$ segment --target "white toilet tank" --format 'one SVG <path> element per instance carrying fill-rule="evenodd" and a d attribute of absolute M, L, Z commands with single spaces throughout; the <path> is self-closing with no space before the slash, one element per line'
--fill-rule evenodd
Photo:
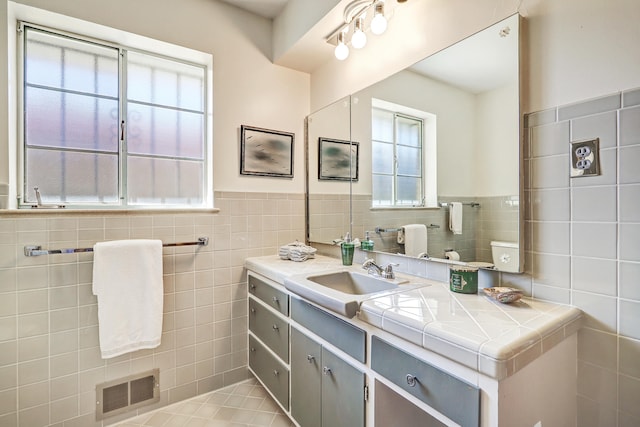
<path fill-rule="evenodd" d="M 512 272 L 519 272 L 519 243 L 498 241 L 491 241 L 491 245 L 493 262 L 496 268 L 501 271 Z"/>

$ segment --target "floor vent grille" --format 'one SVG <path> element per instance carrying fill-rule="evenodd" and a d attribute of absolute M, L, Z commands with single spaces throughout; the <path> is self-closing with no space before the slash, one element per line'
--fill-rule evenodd
<path fill-rule="evenodd" d="M 150 371 L 103 383 L 96 386 L 96 419 L 99 420 L 133 410 L 137 408 L 160 401 L 159 384 L 159 369 L 155 369 Z"/>

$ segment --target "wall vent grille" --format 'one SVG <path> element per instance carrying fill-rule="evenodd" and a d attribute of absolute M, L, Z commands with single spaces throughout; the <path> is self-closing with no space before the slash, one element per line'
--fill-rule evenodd
<path fill-rule="evenodd" d="M 159 368 L 149 371 L 96 385 L 96 419 L 101 420 L 105 418 L 124 413 L 159 401 L 160 399 L 159 386 Z"/>

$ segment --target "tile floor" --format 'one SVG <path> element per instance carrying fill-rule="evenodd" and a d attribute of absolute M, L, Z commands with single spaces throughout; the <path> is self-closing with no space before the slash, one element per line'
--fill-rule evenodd
<path fill-rule="evenodd" d="M 247 427 L 251 426 L 276 427 L 293 427 L 294 425 L 255 378 L 236 384 L 146 413 L 115 424 L 111 427 Z"/>

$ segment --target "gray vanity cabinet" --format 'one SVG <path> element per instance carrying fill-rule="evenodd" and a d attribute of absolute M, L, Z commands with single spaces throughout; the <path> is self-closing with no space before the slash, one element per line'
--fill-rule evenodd
<path fill-rule="evenodd" d="M 289 309 L 288 295 L 272 286 L 268 283 L 250 274 L 248 278 L 249 290 L 248 313 L 249 321 L 249 368 L 262 382 L 286 411 L 289 407 L 289 323 L 288 319 Z"/>
<path fill-rule="evenodd" d="M 365 427 L 365 374 L 349 364 L 322 345 L 292 326 L 291 331 L 291 414 L 301 427 Z"/>

